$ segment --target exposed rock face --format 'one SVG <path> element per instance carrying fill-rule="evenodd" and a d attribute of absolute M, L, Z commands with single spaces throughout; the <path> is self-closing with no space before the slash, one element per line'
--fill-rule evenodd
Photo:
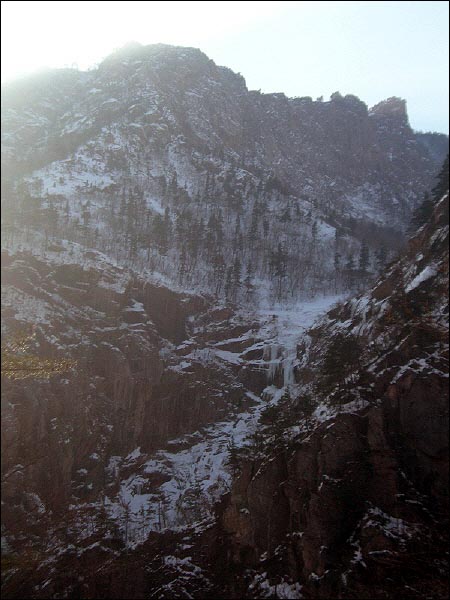
<path fill-rule="evenodd" d="M 415 468 L 412 473 L 409 458 L 398 451 L 396 443 L 400 435 L 394 424 L 388 421 L 389 406 L 351 415 L 343 415 L 317 429 L 305 442 L 299 443 L 284 455 L 278 455 L 257 470 L 250 465 L 246 465 L 234 488 L 221 522 L 231 542 L 230 564 L 240 570 L 243 565 L 258 572 L 267 571 L 275 583 L 282 575 L 293 581 L 301 581 L 312 597 L 346 597 L 359 582 L 365 580 L 365 573 L 376 566 L 378 553 L 389 555 L 393 562 L 411 559 L 402 555 L 402 535 L 410 531 L 433 539 L 441 550 L 443 542 L 426 512 L 427 503 L 417 490 L 421 489 L 426 469 Z M 387 589 L 378 581 L 379 589 L 366 590 L 363 597 L 383 597 Z M 430 581 L 439 575 L 439 563 L 432 564 L 439 556 L 430 556 Z M 444 448 L 439 443 L 433 448 L 431 456 L 440 458 Z M 405 438 L 412 432 L 406 427 L 400 431 Z M 404 469 L 412 476 L 416 490 L 406 476 Z M 378 515 L 381 521 L 374 523 L 370 515 Z M 428 489 L 428 499 L 435 491 Z M 387 429 L 396 433 L 389 437 Z M 446 479 L 439 478 L 441 486 Z"/>
<path fill-rule="evenodd" d="M 4 425 L 2 463 L 6 476 L 18 463 L 24 466 L 6 479 L 4 493 L 14 520 L 17 509 L 16 501 L 28 491 L 38 494 L 44 505 L 60 510 L 67 506 L 76 485 L 81 485 L 83 495 L 95 495 L 104 485 L 105 460 L 112 455 L 126 455 L 137 447 L 147 452 L 164 446 L 166 442 L 216 420 L 244 390 L 232 374 L 212 363 L 205 366 L 201 360 L 184 363 L 191 368 L 177 368 L 183 360 L 183 348 L 201 347 L 200 336 L 192 337 L 189 345 L 180 347 L 180 356 L 174 351 L 178 342 L 189 338 L 189 317 L 195 316 L 211 327 L 210 342 L 214 346 L 214 313 L 208 314 L 210 305 L 207 299 L 178 293 L 132 277 L 126 271 L 112 266 L 91 252 L 84 268 L 76 264 L 62 266 L 25 254 L 2 255 L 3 315 L 11 336 L 14 329 L 21 331 L 30 323 L 34 324 L 36 338 L 30 343 L 32 351 L 43 356 L 69 356 L 77 361 L 76 369 L 61 379 L 29 385 L 29 380 L 3 383 L 3 411 Z M 76 474 L 86 469 L 87 481 Z M 230 313 L 229 330 L 233 327 Z"/>
<path fill-rule="evenodd" d="M 212 299 L 179 292 L 149 282 L 111 263 L 101 254 L 76 247 L 77 263 L 61 264 L 61 248 L 57 248 L 38 258 L 27 252 L 2 253 L 2 314 L 6 339 L 33 326 L 34 335 L 27 351 L 42 357 L 70 357 L 77 362 L 73 370 L 48 380 L 2 381 L 2 495 L 5 505 L 1 517 L 8 551 L 30 557 L 34 570 L 20 564 L 20 586 L 14 576 L 4 588 L 7 596 L 45 594 L 42 575 L 46 569 L 42 555 L 46 546 L 54 556 L 62 546 L 69 551 L 63 562 L 69 564 L 71 543 L 80 544 L 94 536 L 106 542 L 108 561 L 126 541 L 132 545 L 171 528 L 183 527 L 209 516 L 230 475 L 222 468 L 227 456 L 228 430 L 220 428 L 220 420 L 239 420 L 240 413 L 256 402 L 248 390 L 261 391 L 266 385 L 265 361 L 252 363 L 239 357 L 262 343 L 257 337 L 259 324 L 239 315 L 230 307 L 215 307 Z M 128 522 L 145 516 L 145 530 L 128 529 Z M 77 589 L 77 583 L 66 581 L 61 571 L 61 585 Z M 140 505 L 121 504 L 125 495 Z M 178 456 L 188 462 L 177 465 Z M 124 587 L 132 594 L 130 581 Z"/>

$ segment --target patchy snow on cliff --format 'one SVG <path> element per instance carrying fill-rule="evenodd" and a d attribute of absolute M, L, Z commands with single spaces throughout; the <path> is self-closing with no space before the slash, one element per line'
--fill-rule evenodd
<path fill-rule="evenodd" d="M 287 582 L 284 578 L 278 583 L 270 583 L 266 572 L 255 574 L 248 588 L 253 594 L 257 593 L 259 598 L 265 598 L 296 599 L 304 598 L 301 592 L 303 586 L 297 582 L 295 583 Z"/>
<path fill-rule="evenodd" d="M 412 291 L 421 285 L 425 281 L 433 277 L 437 274 L 437 268 L 433 265 L 427 265 L 405 288 L 406 294 Z"/>
<path fill-rule="evenodd" d="M 127 467 L 134 466 L 134 474 L 121 481 L 118 495 L 107 500 L 107 512 L 118 524 L 127 543 L 132 546 L 143 542 L 150 531 L 181 530 L 195 523 L 202 527 L 212 521 L 214 504 L 231 486 L 231 473 L 228 465 L 230 447 L 239 448 L 248 445 L 250 437 L 256 429 L 262 410 L 270 404 L 278 404 L 287 386 L 295 385 L 293 374 L 296 357 L 296 347 L 302 335 L 321 313 L 339 300 L 340 296 L 322 297 L 314 301 L 296 304 L 290 307 L 279 306 L 258 312 L 261 329 L 255 333 L 251 332 L 226 339 L 209 347 L 197 348 L 169 369 L 179 372 L 192 366 L 192 360 L 207 365 L 218 360 L 226 365 L 238 366 L 246 363 L 240 353 L 216 348 L 249 340 L 251 349 L 256 345 L 251 343 L 253 337 L 266 339 L 262 347 L 264 359 L 256 362 L 266 369 L 268 386 L 260 397 L 248 391 L 244 393 L 253 403 L 248 409 L 229 418 L 206 427 L 199 432 L 170 441 L 169 446 L 183 448 L 177 451 L 159 450 L 152 456 L 144 457 L 138 448 L 127 456 Z M 278 368 L 283 370 L 284 386 L 280 388 L 270 385 Z M 351 405 L 347 410 L 355 410 L 356 406 Z M 317 417 L 319 421 L 324 420 L 323 414 Z M 160 484 L 148 484 L 162 479 Z"/>
<path fill-rule="evenodd" d="M 143 542 L 150 531 L 181 530 L 196 524 L 202 528 L 212 523 L 214 503 L 228 490 L 231 483 L 231 474 L 228 464 L 230 443 L 239 448 L 246 444 L 249 435 L 255 430 L 260 414 L 266 403 L 257 396 L 248 391 L 247 396 L 255 403 L 246 411 L 238 414 L 231 420 L 216 423 L 197 432 L 201 441 L 192 444 L 193 434 L 171 441 L 171 445 L 191 445 L 186 449 L 175 452 L 160 450 L 146 460 L 138 448 L 127 455 L 127 468 L 131 468 L 135 463 L 135 473 L 120 482 L 120 490 L 116 497 L 106 498 L 105 505 L 109 515 L 116 523 L 120 529 L 124 540 L 131 548 Z M 110 472 L 117 474 L 118 457 L 112 457 L 114 461 Z M 164 483 L 149 485 L 153 475 L 157 479 L 162 477 Z"/>

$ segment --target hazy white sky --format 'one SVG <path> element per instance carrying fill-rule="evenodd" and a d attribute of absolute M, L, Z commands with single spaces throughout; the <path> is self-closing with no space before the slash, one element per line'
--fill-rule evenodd
<path fill-rule="evenodd" d="M 264 92 L 283 92 L 290 96 L 328 96 L 335 91 L 355 94 L 370 105 L 395 94 L 407 99 L 411 125 L 416 129 L 448 132 L 448 1 L 337 1 L 247 2 L 243 1 L 183 2 L 120 1 L 112 2 L 79 1 L 45 2 L 4 0 L 2 4 L 2 80 L 8 80 L 45 67 L 60 67 L 75 64 L 83 70 L 98 63 L 114 49 L 134 40 L 143 44 L 164 43 L 198 47 L 217 63 L 231 68 L 245 76 L 249 89 L 260 89 Z"/>

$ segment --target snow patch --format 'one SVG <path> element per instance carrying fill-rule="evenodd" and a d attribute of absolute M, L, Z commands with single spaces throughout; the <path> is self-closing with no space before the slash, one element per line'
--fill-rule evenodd
<path fill-rule="evenodd" d="M 406 293 L 408 293 L 415 289 L 419 286 L 425 281 L 436 275 L 437 271 L 435 266 L 430 265 L 424 268 L 405 288 Z"/>

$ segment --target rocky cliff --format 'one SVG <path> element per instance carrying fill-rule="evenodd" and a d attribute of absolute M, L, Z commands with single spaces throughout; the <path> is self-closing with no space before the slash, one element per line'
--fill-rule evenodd
<path fill-rule="evenodd" d="M 448 194 L 437 206 L 431 220 L 410 242 L 407 252 L 368 293 L 334 309 L 311 330 L 298 349 L 299 363 L 296 375 L 301 385 L 297 400 L 300 410 L 311 387 L 303 383 L 314 378 L 316 397 L 323 399 L 299 434 L 284 443 L 274 444 L 267 428 L 266 447 L 258 450 L 257 459 L 245 459 L 221 517 L 224 537 L 228 542 L 230 564 L 252 570 L 243 575 L 244 587 L 256 596 L 269 588 L 274 595 L 288 573 L 290 583 L 301 580 L 306 597 L 381 598 L 400 593 L 409 597 L 444 597 L 446 588 L 444 527 L 448 511 Z M 349 369 L 346 365 L 346 340 L 358 350 Z M 322 385 L 331 376 L 332 386 Z M 342 355 L 334 355 L 339 346 Z"/>

